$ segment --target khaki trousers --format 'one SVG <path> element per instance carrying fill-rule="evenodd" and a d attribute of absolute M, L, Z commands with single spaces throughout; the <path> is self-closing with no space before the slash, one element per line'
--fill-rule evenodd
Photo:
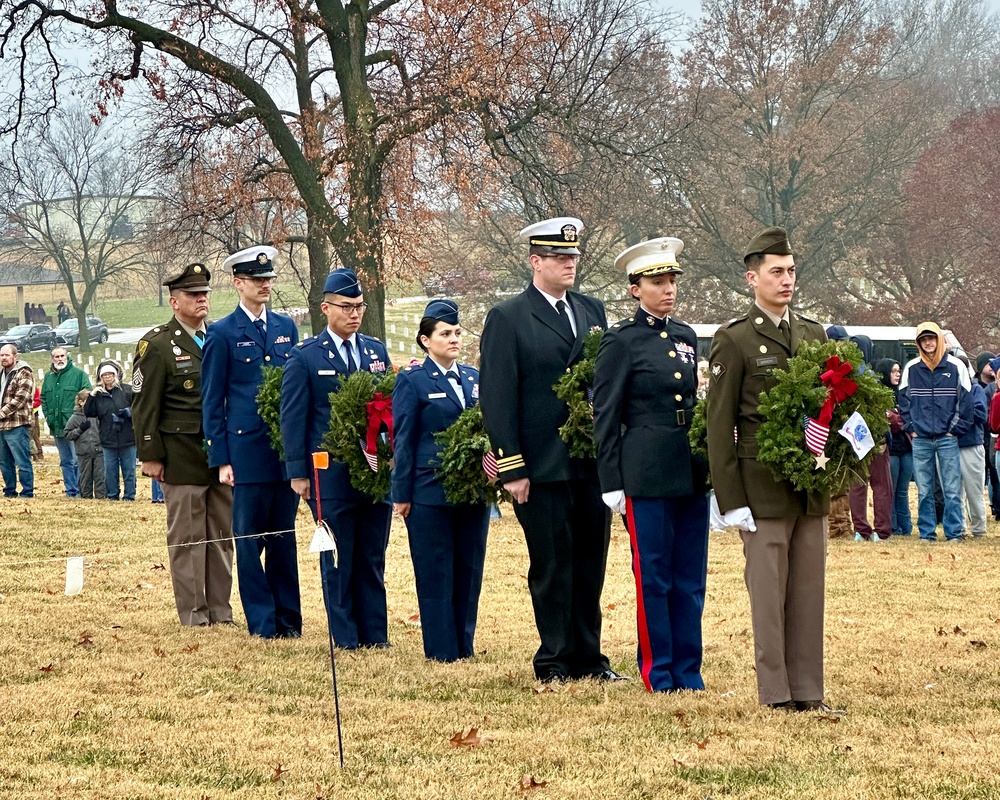
<path fill-rule="evenodd" d="M 755 646 L 755 660 L 759 702 L 765 704 L 823 699 L 823 639 L 827 518 L 822 516 L 798 517 L 756 520 L 757 532 L 741 532 L 746 562 L 745 579 L 750 597 Z"/>
<path fill-rule="evenodd" d="M 232 621 L 231 597 L 234 544 L 232 537 L 232 493 L 230 487 L 216 483 L 209 485 L 186 485 L 162 483 L 167 515 L 167 540 L 172 583 L 178 615 L 182 625 L 193 626 Z"/>

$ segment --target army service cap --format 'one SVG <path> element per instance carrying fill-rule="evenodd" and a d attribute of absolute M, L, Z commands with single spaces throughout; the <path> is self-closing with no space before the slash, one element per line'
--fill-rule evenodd
<path fill-rule="evenodd" d="M 332 293 L 348 297 L 359 297 L 363 294 L 359 280 L 356 274 L 353 270 L 345 268 L 341 268 L 331 272 L 326 279 L 323 290 L 324 294 Z"/>
<path fill-rule="evenodd" d="M 273 266 L 273 261 L 277 256 L 279 251 L 274 247 L 263 245 L 256 245 L 231 254 L 223 263 L 223 269 L 227 270 L 231 269 L 234 276 L 241 275 L 264 278 L 277 276 Z"/>
<path fill-rule="evenodd" d="M 441 298 L 432 300 L 427 304 L 422 317 L 436 319 L 450 325 L 458 325 L 459 321 L 458 306 L 456 302 L 450 299 Z"/>
<path fill-rule="evenodd" d="M 781 227 L 773 226 L 765 229 L 753 237 L 746 246 L 743 257 L 744 263 L 750 256 L 759 254 L 793 255 L 785 230 Z"/>
<path fill-rule="evenodd" d="M 541 247 L 555 254 L 565 254 L 576 255 L 580 254 L 580 234 L 585 226 L 580 219 L 572 217 L 557 217 L 532 224 L 522 229 L 519 233 L 520 238 L 527 241 L 531 245 Z"/>
<path fill-rule="evenodd" d="M 628 277 L 654 276 L 668 273 L 683 274 L 677 259 L 684 246 L 683 240 L 673 237 L 660 237 L 631 246 L 617 256 L 614 263 L 616 268 L 624 271 Z"/>
<path fill-rule="evenodd" d="M 192 293 L 208 292 L 212 291 L 210 284 L 211 274 L 207 267 L 200 263 L 193 263 L 188 265 L 179 273 L 163 281 L 163 285 L 171 290 L 181 290 Z"/>

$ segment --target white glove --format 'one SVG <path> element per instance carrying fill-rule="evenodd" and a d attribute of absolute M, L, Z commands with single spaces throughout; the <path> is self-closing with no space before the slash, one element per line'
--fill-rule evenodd
<path fill-rule="evenodd" d="M 756 531 L 756 526 L 749 507 L 742 507 L 728 511 L 724 515 L 720 511 L 716 497 L 713 492 L 711 499 L 710 512 L 710 529 L 715 530 L 723 530 L 728 527 L 733 527 L 750 532 Z"/>
<path fill-rule="evenodd" d="M 625 493 L 622 489 L 602 494 L 602 499 L 605 505 L 614 512 L 625 515 L 626 509 Z"/>

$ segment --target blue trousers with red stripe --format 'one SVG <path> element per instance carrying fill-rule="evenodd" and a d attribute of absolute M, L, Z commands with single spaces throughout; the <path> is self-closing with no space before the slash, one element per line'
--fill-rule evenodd
<path fill-rule="evenodd" d="M 626 521 L 630 536 L 633 570 L 637 591 L 638 667 L 644 684 L 649 691 L 699 690 L 705 687 L 700 672 L 702 657 L 702 639 L 701 622 L 706 589 L 709 501 L 707 495 L 698 494 L 674 498 L 626 498 Z"/>

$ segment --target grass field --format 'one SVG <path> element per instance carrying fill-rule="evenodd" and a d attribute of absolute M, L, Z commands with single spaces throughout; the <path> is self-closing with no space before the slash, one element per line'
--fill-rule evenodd
<path fill-rule="evenodd" d="M 1000 798 L 1000 611 L 1000 527 L 992 522 L 987 539 L 952 545 L 898 539 L 878 544 L 831 541 L 827 575 L 827 699 L 850 712 L 845 718 L 775 712 L 757 706 L 741 545 L 735 533 L 712 534 L 704 627 L 706 692 L 649 696 L 638 683 L 603 685 L 590 681 L 545 688 L 534 682 L 529 661 L 537 643 L 525 578 L 527 566 L 523 539 L 508 507 L 491 528 L 475 660 L 445 666 L 424 661 L 405 530 L 396 519 L 386 559 L 391 650 L 336 654 L 346 766 L 339 770 L 334 705 L 316 558 L 307 552 L 311 526 L 299 513 L 299 554 L 305 626 L 301 641 L 264 642 L 237 628 L 182 629 L 176 622 L 164 549 L 165 509 L 150 504 L 146 479 L 136 504 L 65 500 L 51 455 L 37 477 L 38 497 L 31 501 L 0 500 L 0 792 L 5 798 L 518 798 Z M 615 523 L 603 601 L 605 650 L 616 668 L 635 677 L 635 598 L 626 533 Z M 85 589 L 78 597 L 63 595 L 65 556 L 86 556 Z"/>

